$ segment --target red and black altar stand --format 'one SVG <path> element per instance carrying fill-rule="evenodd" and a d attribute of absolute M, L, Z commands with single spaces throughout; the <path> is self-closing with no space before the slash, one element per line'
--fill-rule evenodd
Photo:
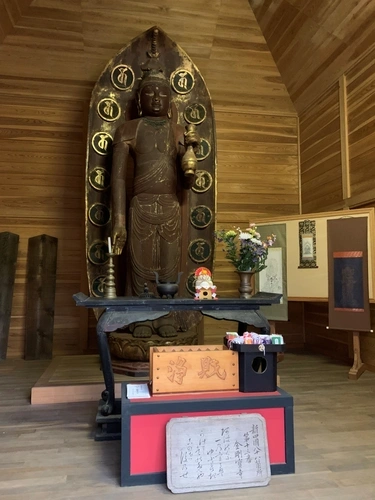
<path fill-rule="evenodd" d="M 161 484 L 166 482 L 166 425 L 171 418 L 185 417 L 235 415 L 246 413 L 258 413 L 266 419 L 267 436 L 272 475 L 295 473 L 293 417 L 293 397 L 279 387 L 275 392 L 255 393 L 247 393 L 234 391 L 155 396 L 145 399 L 126 399 L 126 382 L 122 386 L 121 411 L 122 418 L 121 429 L 121 486 L 130 486 L 146 484 Z"/>
<path fill-rule="evenodd" d="M 265 360 L 270 371 L 264 370 L 259 374 L 250 372 L 251 359 L 259 353 L 251 353 L 254 347 L 248 346 L 249 353 L 243 356 L 250 367 L 242 370 L 240 360 L 240 391 L 194 393 L 177 395 L 160 395 L 142 400 L 132 400 L 126 398 L 126 383 L 122 384 L 122 400 L 115 400 L 113 371 L 106 332 L 112 332 L 134 322 L 157 319 L 174 310 L 199 310 L 202 314 L 218 319 L 224 319 L 237 321 L 241 330 L 249 324 L 261 328 L 262 333 L 270 333 L 269 323 L 259 310 L 260 306 L 279 303 L 281 294 L 259 293 L 248 299 L 195 300 L 191 299 L 149 299 L 130 297 L 102 298 L 88 297 L 81 292 L 73 296 L 77 305 L 88 308 L 105 308 L 97 324 L 97 338 L 105 385 L 97 419 L 98 424 L 107 430 L 99 439 L 121 439 L 121 486 L 162 483 L 166 482 L 166 446 L 165 442 L 166 424 L 171 418 L 185 416 L 236 415 L 243 413 L 260 413 L 266 420 L 271 468 L 271 474 L 289 474 L 295 471 L 293 420 L 293 397 L 276 386 L 276 348 L 270 346 L 265 355 L 270 357 Z M 257 378 L 258 392 L 241 392 L 250 388 L 258 376 L 263 377 L 260 386 Z M 265 392 L 261 392 L 264 383 Z"/>

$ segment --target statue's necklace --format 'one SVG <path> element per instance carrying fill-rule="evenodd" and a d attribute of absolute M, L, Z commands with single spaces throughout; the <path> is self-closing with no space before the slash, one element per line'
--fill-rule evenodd
<path fill-rule="evenodd" d="M 168 145 L 169 141 L 170 133 L 170 128 L 166 119 L 158 120 L 151 120 L 144 116 L 144 122 L 146 126 L 151 125 L 154 129 L 153 133 L 154 143 L 154 148 L 159 150 L 159 151 L 164 154 L 166 145 Z M 157 138 L 161 136 L 163 145 L 158 144 L 161 140 Z M 163 135 L 166 134 L 166 136 Z"/>
<path fill-rule="evenodd" d="M 147 125 L 150 125 L 154 127 L 155 128 L 159 128 L 163 126 L 167 123 L 167 121 L 166 119 L 160 120 L 153 120 L 149 119 L 146 117 L 144 117 L 144 120 Z"/>

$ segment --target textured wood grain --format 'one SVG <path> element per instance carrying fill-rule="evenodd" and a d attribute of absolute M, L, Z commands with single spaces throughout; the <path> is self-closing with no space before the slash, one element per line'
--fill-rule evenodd
<path fill-rule="evenodd" d="M 6 228 L 17 228 L 20 235 L 19 265 L 17 271 L 9 347 L 9 356 L 22 356 L 24 351 L 25 288 L 21 285 L 26 282 L 26 260 L 28 239 L 41 232 L 59 238 L 58 260 L 55 305 L 56 309 L 53 354 L 82 352 L 79 333 L 84 323 L 84 316 L 75 308 L 70 296 L 85 283 L 81 267 L 83 262 L 83 222 L 80 218 L 80 212 L 83 208 L 83 190 L 82 167 L 84 163 L 83 128 L 84 113 L 81 102 L 56 96 L 52 104 L 48 97 L 24 95 L 19 88 L 19 95 L 9 97 L 6 93 L 0 92 L 2 129 L 0 141 L 3 151 L 0 161 L 4 186 L 0 198 L 0 204 L 3 214 L 2 225 Z M 86 337 L 82 329 L 82 338 Z"/>
<path fill-rule="evenodd" d="M 100 500 L 107 498 L 118 500 L 128 497 L 134 500 L 161 500 L 169 496 L 165 485 L 149 485 L 126 488 L 119 487 L 120 465 L 120 442 L 94 442 L 96 402 L 54 405 L 29 406 L 30 389 L 49 364 L 41 361 L 28 362 L 8 359 L 0 365 L 0 390 L 3 397 L 0 409 L 1 454 L 0 459 L 0 492 L 2 500 L 52 500 L 83 499 Z M 301 355 L 286 353 L 284 361 L 278 365 L 283 388 L 294 396 L 294 424 L 296 463 L 296 474 L 273 476 L 267 488 L 260 488 L 211 492 L 208 497 L 213 500 L 269 500 L 294 498 L 293 500 L 321 500 L 341 498 L 346 500 L 371 499 L 375 497 L 374 464 L 375 444 L 373 391 L 375 375 L 366 371 L 357 382 L 347 381 L 348 366 L 321 356 Z M 186 494 L 183 499 L 194 500 L 197 494 Z"/>
<path fill-rule="evenodd" d="M 19 237 L 16 233 L 4 232 L 0 234 L 0 360 L 6 359 L 8 344 L 10 323 L 13 298 L 14 283 L 15 279 Z"/>
<path fill-rule="evenodd" d="M 25 339 L 25 359 L 52 359 L 53 347 L 54 315 L 55 309 L 56 273 L 58 239 L 44 234 L 29 239 L 28 248 L 27 271 L 26 320 Z"/>
<path fill-rule="evenodd" d="M 33 386 L 31 390 L 31 405 L 38 405 L 91 401 L 98 401 L 98 397 L 105 388 L 102 372 L 100 366 L 100 359 L 98 355 L 86 355 L 82 356 L 77 355 L 73 356 L 56 356 L 50 363 L 48 367 Z M 116 397 L 121 397 L 121 381 L 134 381 L 134 377 L 115 374 L 115 391 Z"/>
<path fill-rule="evenodd" d="M 331 210 L 342 207 L 343 202 L 340 127 L 339 89 L 337 84 L 326 92 L 310 108 L 300 115 L 300 144 L 302 212 Z"/>
<path fill-rule="evenodd" d="M 373 25 L 375 18 L 375 3 L 367 0 L 306 0 L 302 1 L 290 0 L 249 0 L 287 89 L 298 112 L 302 112 L 310 105 L 328 88 L 336 82 L 344 71 L 348 69 L 374 46 L 375 40 Z"/>
<path fill-rule="evenodd" d="M 12 231 L 20 234 L 19 253 L 9 340 L 8 357 L 23 357 L 24 351 L 25 293 L 27 239 L 44 232 L 59 239 L 58 251 L 53 355 L 77 354 L 97 348 L 94 321 L 90 321 L 88 334 L 87 311 L 76 308 L 71 296 L 78 291 L 87 289 L 84 262 L 84 174 L 87 113 L 91 90 L 107 62 L 134 37 L 157 24 L 188 53 L 203 75 L 210 91 L 216 114 L 218 139 L 218 222 L 228 227 L 260 216 L 298 212 L 298 164 L 296 112 L 259 26 L 247 0 L 210 0 L 204 3 L 194 0 L 188 4 L 169 0 L 157 3 L 151 1 L 119 0 L 77 2 L 73 0 L 0 0 L 1 14 L 6 7 L 7 16 L 0 16 L 0 165 L 4 189 L 0 192 L 1 231 Z M 227 286 L 226 280 L 218 276 L 221 289 Z M 235 289 L 233 277 L 228 289 Z"/>
<path fill-rule="evenodd" d="M 348 134 L 351 188 L 353 197 L 364 196 L 369 190 L 375 186 L 372 180 L 374 178 L 375 170 L 374 164 L 375 150 L 374 142 L 375 138 L 375 108 L 374 101 L 375 65 L 373 61 L 375 49 L 366 57 L 362 58 L 360 62 L 351 69 L 347 74 L 348 114 Z"/>
<path fill-rule="evenodd" d="M 15 25 L 19 22 L 22 15 L 28 7 L 32 0 L 0 0 L 0 43 L 4 40 L 7 35 L 14 29 Z"/>
<path fill-rule="evenodd" d="M 296 23 L 297 16 L 301 21 L 301 35 L 310 26 L 315 40 L 325 44 L 309 69 L 301 66 L 305 74 L 299 74 L 292 85 L 301 86 L 292 99 L 300 111 L 301 198 L 303 212 L 370 206 L 375 206 L 375 183 L 374 156 L 375 122 L 374 91 L 375 69 L 374 60 L 375 48 L 373 35 L 368 30 L 374 18 L 375 6 L 372 2 L 290 2 L 290 9 L 296 9 L 292 17 Z M 329 323 L 323 304 L 316 304 L 314 308 L 320 310 L 319 316 L 312 312 L 314 305 L 305 305 L 305 322 L 306 344 L 318 352 L 330 353 L 336 357 L 346 359 L 352 355 L 352 339 L 342 332 L 326 331 L 325 326 Z M 363 354 L 370 368 L 375 366 L 375 347 L 368 333 L 361 337 L 363 345 Z M 335 43 L 338 51 L 335 59 L 330 59 Z M 288 78 L 279 65 L 283 77 L 289 89 Z M 291 32 L 283 37 L 286 42 L 290 40 Z M 297 63 L 299 57 L 297 52 L 294 56 Z M 306 47 L 306 58 L 310 49 Z M 340 62 L 340 74 L 337 66 Z M 280 55 L 281 59 L 288 56 Z M 291 50 L 286 45 L 285 50 Z"/>
<path fill-rule="evenodd" d="M 238 353 L 225 348 L 221 343 L 217 345 L 193 346 L 183 346 L 179 347 L 171 346 L 150 349 L 150 377 L 152 381 L 152 394 L 180 393 L 196 391 L 237 390 L 239 382 L 238 373 Z"/>

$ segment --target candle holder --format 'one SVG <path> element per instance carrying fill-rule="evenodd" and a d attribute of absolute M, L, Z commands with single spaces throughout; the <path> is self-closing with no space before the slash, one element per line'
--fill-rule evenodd
<path fill-rule="evenodd" d="M 113 262 L 113 258 L 115 254 L 111 252 L 107 254 L 109 259 L 108 260 L 108 266 L 107 275 L 105 279 L 105 295 L 104 293 L 105 298 L 115 298 L 117 297 L 116 293 L 115 276 L 115 267 Z"/>

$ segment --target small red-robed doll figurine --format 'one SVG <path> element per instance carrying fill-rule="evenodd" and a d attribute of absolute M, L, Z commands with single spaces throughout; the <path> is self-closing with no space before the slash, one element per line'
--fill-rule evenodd
<path fill-rule="evenodd" d="M 195 289 L 196 291 L 195 296 L 195 300 L 210 299 L 217 299 L 216 292 L 217 287 L 213 284 L 210 270 L 204 267 L 199 267 L 195 272 Z"/>

